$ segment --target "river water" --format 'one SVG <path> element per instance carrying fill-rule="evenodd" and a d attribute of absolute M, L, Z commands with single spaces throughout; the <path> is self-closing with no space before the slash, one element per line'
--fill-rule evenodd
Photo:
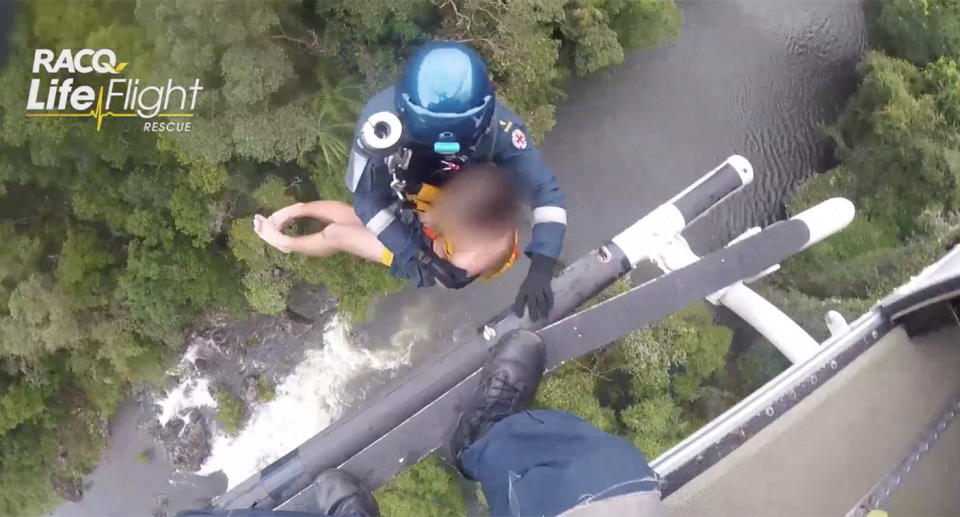
<path fill-rule="evenodd" d="M 835 119 L 855 85 L 854 69 L 865 49 L 865 26 L 859 2 L 831 0 L 713 0 L 681 3 L 684 19 L 681 39 L 673 45 L 629 56 L 623 66 L 569 83 L 567 100 L 558 109 L 556 127 L 541 146 L 547 161 L 552 165 L 568 195 L 569 229 L 562 259 L 570 262 L 655 207 L 733 153 L 746 156 L 755 167 L 755 183 L 689 229 L 686 234 L 696 252 L 718 248 L 750 226 L 766 224 L 782 216 L 783 197 L 801 180 L 824 169 L 830 158 L 818 127 Z M 334 321 L 322 336 L 324 348 L 307 352 L 306 359 L 278 389 L 277 401 L 256 409 L 249 425 L 237 438 L 217 437 L 206 470 L 224 469 L 231 485 L 336 419 L 346 406 L 362 403 L 363 395 L 431 356 L 508 304 L 527 269 L 525 261 L 495 282 L 479 283 L 464 291 L 409 290 L 381 301 L 371 322 L 348 333 Z M 162 457 L 147 465 L 134 460 L 137 452 L 150 444 L 136 425 L 137 409 L 130 405 L 119 413 L 112 427 L 114 437 L 100 467 L 92 474 L 84 502 L 63 504 L 56 516 L 138 516 L 195 506 L 225 487 L 224 476 L 171 478 L 171 466 Z"/>

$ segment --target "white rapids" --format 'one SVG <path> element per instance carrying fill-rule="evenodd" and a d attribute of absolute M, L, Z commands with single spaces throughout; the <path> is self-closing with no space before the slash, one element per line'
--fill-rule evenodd
<path fill-rule="evenodd" d="M 346 406 L 346 387 L 350 382 L 375 371 L 389 371 L 409 363 L 410 352 L 418 336 L 403 336 L 408 332 L 402 332 L 393 339 L 390 347 L 372 352 L 348 340 L 348 327 L 335 316 L 324 330 L 324 348 L 308 351 L 304 359 L 289 376 L 276 387 L 276 398 L 255 408 L 247 424 L 237 436 L 218 435 L 214 437 L 211 454 L 199 473 L 206 474 L 221 471 L 226 475 L 231 488 L 296 447 L 340 417 Z"/>
<path fill-rule="evenodd" d="M 209 380 L 204 378 L 188 379 L 183 381 L 168 393 L 164 399 L 160 401 L 161 411 L 158 420 L 161 426 L 166 424 L 171 418 L 180 414 L 186 409 L 205 406 L 216 408 L 217 404 L 210 391 Z"/>

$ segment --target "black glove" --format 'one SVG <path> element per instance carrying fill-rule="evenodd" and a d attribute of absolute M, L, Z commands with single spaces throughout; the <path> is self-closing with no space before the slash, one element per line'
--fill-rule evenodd
<path fill-rule="evenodd" d="M 529 309 L 530 320 L 534 321 L 547 317 L 553 305 L 553 294 L 551 286 L 551 282 L 555 265 L 555 259 L 534 252 L 531 256 L 531 264 L 528 274 L 521 286 L 514 304 L 514 312 L 519 317 L 523 316 L 525 307 Z"/>
<path fill-rule="evenodd" d="M 446 287 L 454 289 L 459 289 L 466 286 L 474 280 L 477 276 L 468 276 L 466 271 L 439 257 L 431 250 L 423 250 L 417 255 L 418 267 L 422 274 L 422 286 L 430 286 L 434 285 L 438 282 Z"/>

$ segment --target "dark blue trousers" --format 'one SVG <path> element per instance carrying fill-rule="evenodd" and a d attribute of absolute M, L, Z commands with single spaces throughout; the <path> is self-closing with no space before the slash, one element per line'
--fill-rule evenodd
<path fill-rule="evenodd" d="M 655 475 L 642 454 L 628 441 L 601 431 L 585 421 L 567 412 L 552 410 L 535 410 L 512 415 L 494 425 L 487 434 L 467 449 L 461 457 L 462 468 L 468 477 L 480 483 L 492 516 L 555 516 L 581 503 L 629 493 L 655 490 L 659 487 Z M 229 514 L 217 512 L 184 512 L 179 517 L 214 515 L 241 517 L 321 517 L 316 514 L 305 514 L 298 512 L 270 512 L 262 510 L 233 510 Z"/>
<path fill-rule="evenodd" d="M 569 413 L 555 410 L 537 410 L 512 415 L 493 426 L 486 435 L 468 448 L 461 457 L 462 469 L 471 478 L 480 482 L 492 516 L 555 516 L 581 503 L 623 494 L 658 489 L 655 475 L 642 454 L 628 441 L 601 431 L 585 421 Z"/>

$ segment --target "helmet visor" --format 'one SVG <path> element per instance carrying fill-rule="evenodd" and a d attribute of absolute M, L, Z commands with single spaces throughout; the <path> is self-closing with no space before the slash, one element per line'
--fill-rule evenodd
<path fill-rule="evenodd" d="M 486 129 L 489 124 L 494 105 L 494 97 L 490 95 L 484 96 L 482 104 L 461 113 L 443 113 L 433 112 L 411 102 L 409 94 L 402 94 L 402 104 L 404 109 L 403 122 L 408 135 L 416 142 L 431 146 L 438 141 L 449 140 L 450 135 L 463 146 L 469 147 L 475 144 Z"/>

